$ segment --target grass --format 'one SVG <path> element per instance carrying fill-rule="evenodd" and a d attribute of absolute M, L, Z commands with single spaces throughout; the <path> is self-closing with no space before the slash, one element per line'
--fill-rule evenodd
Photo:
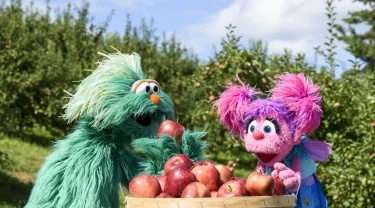
<path fill-rule="evenodd" d="M 11 138 L 2 136 L 0 140 L 1 164 L 0 162 L 0 184 L 2 184 L 0 187 L 0 207 L 23 207 L 27 201 L 33 184 L 35 180 L 35 176 L 43 162 L 45 157 L 50 153 L 50 148 L 41 146 L 20 140 L 16 138 Z"/>

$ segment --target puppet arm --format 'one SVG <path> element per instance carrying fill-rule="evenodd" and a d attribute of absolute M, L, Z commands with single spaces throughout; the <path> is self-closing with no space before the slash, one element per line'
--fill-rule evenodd
<path fill-rule="evenodd" d="M 275 163 L 274 166 L 274 171 L 271 172 L 273 178 L 279 178 L 283 183 L 286 188 L 292 192 L 294 192 L 298 190 L 300 186 L 301 182 L 300 160 L 300 158 L 299 157 L 295 157 L 294 159 L 293 157 L 292 165 L 291 169 L 287 167 L 282 163 Z"/>
<path fill-rule="evenodd" d="M 208 146 L 206 142 L 200 139 L 206 134 L 202 132 L 193 132 L 186 130 L 182 137 L 182 144 L 180 147 L 177 143 L 176 140 L 169 136 L 165 135 L 158 139 L 142 138 L 134 140 L 131 145 L 136 154 L 141 156 L 144 159 L 141 163 L 141 169 L 139 174 L 144 173 L 155 175 L 162 174 L 164 169 L 164 165 L 167 160 L 173 156 L 179 154 L 184 154 L 190 158 L 195 162 L 204 158 L 204 151 Z"/>

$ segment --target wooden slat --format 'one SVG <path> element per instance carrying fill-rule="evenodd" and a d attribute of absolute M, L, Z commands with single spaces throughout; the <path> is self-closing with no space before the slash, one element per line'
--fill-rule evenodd
<path fill-rule="evenodd" d="M 275 208 L 273 207 L 282 208 L 292 208 L 296 205 L 295 202 L 296 198 L 292 195 L 293 196 L 252 196 L 248 197 L 214 198 L 141 198 L 127 197 L 126 202 L 126 208 L 251 208 Z"/>

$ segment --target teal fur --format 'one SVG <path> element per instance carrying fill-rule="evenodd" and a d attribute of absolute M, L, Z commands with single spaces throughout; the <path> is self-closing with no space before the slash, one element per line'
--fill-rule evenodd
<path fill-rule="evenodd" d="M 183 136 L 183 141 L 180 147 L 173 138 L 166 136 L 156 140 L 157 130 L 161 122 L 166 119 L 174 120 L 174 107 L 171 98 L 162 91 L 159 92 L 160 104 L 156 105 L 151 102 L 147 93 L 134 93 L 130 91 L 132 84 L 136 81 L 144 78 L 140 63 L 140 57 L 135 53 L 131 55 L 118 53 L 114 54 L 102 54 L 107 59 L 99 64 L 98 68 L 79 85 L 75 94 L 71 95 L 69 103 L 65 107 L 66 111 L 63 117 L 69 122 L 76 121 L 76 125 L 72 132 L 54 144 L 52 153 L 46 159 L 37 176 L 36 181 L 27 204 L 26 208 L 63 208 L 67 207 L 78 208 L 82 207 L 93 208 L 115 208 L 120 207 L 119 200 L 119 184 L 127 186 L 132 178 L 142 173 L 147 173 L 155 175 L 162 173 L 165 161 L 174 155 L 181 153 L 185 154 L 196 161 L 204 158 L 204 151 L 207 145 L 202 139 L 205 133 L 186 130 Z M 151 124 L 146 126 L 135 121 L 139 117 L 146 117 L 151 118 Z"/>
<path fill-rule="evenodd" d="M 160 139 L 155 140 L 151 140 L 147 138 L 143 138 L 135 140 L 132 144 L 134 150 L 141 153 L 145 155 L 148 159 L 140 162 L 140 164 L 144 173 L 149 173 L 153 175 L 163 174 L 164 163 L 157 162 L 159 161 L 165 161 L 169 159 L 171 155 L 175 155 L 181 153 L 186 155 L 190 158 L 195 162 L 204 158 L 203 152 L 207 147 L 207 143 L 202 142 L 201 138 L 206 134 L 203 132 L 190 132 L 188 129 L 183 135 L 182 139 L 183 143 L 181 147 L 177 146 L 175 140 L 168 136 L 163 135 Z M 164 149 L 161 155 L 160 153 L 160 149 Z"/>

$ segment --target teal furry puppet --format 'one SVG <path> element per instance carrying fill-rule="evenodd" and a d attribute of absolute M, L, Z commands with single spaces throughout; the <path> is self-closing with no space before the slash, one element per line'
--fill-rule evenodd
<path fill-rule="evenodd" d="M 70 99 L 69 103 L 65 106 L 66 110 L 64 117 L 68 122 L 77 121 L 74 131 L 55 144 L 51 155 L 46 158 L 45 162 L 37 176 L 36 182 L 26 206 L 28 208 L 55 208 L 70 207 L 79 208 L 83 207 L 92 208 L 119 208 L 119 184 L 127 186 L 132 178 L 138 174 L 145 173 L 156 175 L 163 172 L 163 167 L 167 159 L 174 155 L 182 153 L 188 156 L 194 161 L 204 158 L 203 152 L 207 145 L 200 139 L 204 136 L 204 132 L 194 132 L 187 130 L 183 134 L 181 147 L 173 138 L 164 135 L 159 139 L 155 139 L 158 127 L 163 120 L 174 119 L 174 108 L 171 98 L 161 90 L 160 86 L 155 80 L 145 79 L 140 63 L 140 57 L 135 53 L 130 55 L 117 53 L 115 54 L 100 54 L 107 57 L 91 75 L 84 79 Z"/>

